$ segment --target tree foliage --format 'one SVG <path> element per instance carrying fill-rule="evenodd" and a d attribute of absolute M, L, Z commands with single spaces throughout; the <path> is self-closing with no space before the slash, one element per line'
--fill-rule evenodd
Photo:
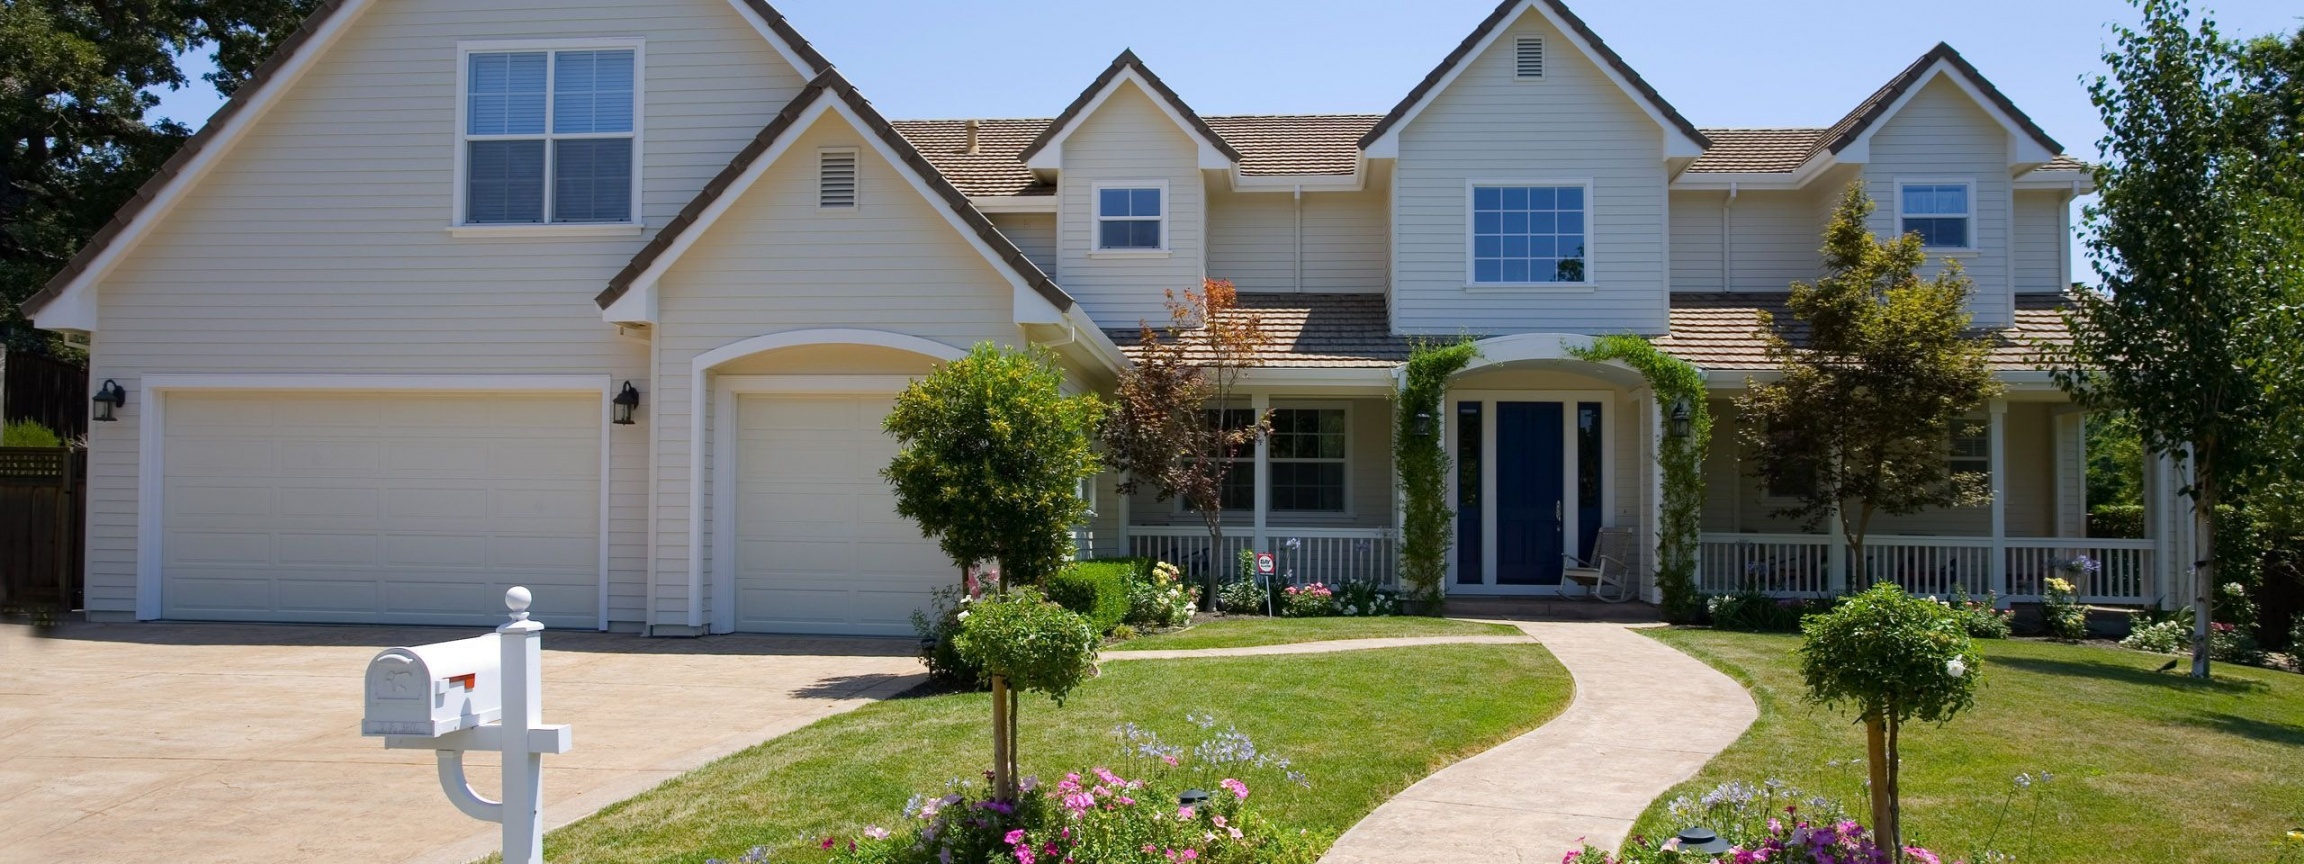
<path fill-rule="evenodd" d="M 1012 351 L 981 342 L 966 355 L 911 383 L 898 397 L 883 426 L 902 443 L 900 451 L 881 473 L 895 489 L 898 513 L 918 523 L 924 535 L 935 538 L 955 566 L 964 570 L 988 559 L 999 562 L 1003 582 L 1038 583 L 1064 565 L 1075 549 L 1069 531 L 1086 518 L 1087 504 L 1078 493 L 1080 482 L 1101 470 L 1092 447 L 1092 434 L 1106 407 L 1092 395 L 1063 396 L 1062 377 L 1045 348 Z"/>
<path fill-rule="evenodd" d="M 1813 525 L 1837 517 L 1849 541 L 1854 584 L 1865 584 L 1864 540 L 1873 516 L 1981 503 L 1989 498 L 1988 478 L 1980 473 L 1950 471 L 1947 448 L 1954 424 L 2001 392 L 1989 366 L 1989 344 L 1970 333 L 1972 284 L 1952 260 L 1932 279 L 1917 275 L 1926 260 L 1917 234 L 1880 241 L 1865 227 L 1874 205 L 1858 181 L 1846 190 L 1825 234 L 1826 277 L 1792 285 L 1789 310 L 1810 332 L 1806 344 L 1794 344 L 1763 311 L 1758 322 L 1780 376 L 1775 381 L 1754 381 L 1738 405 L 1748 419 L 1743 432 L 1756 453 L 1756 473 L 1773 489 L 1794 492 L 1797 503 L 1778 512 Z"/>
<path fill-rule="evenodd" d="M 2206 17 L 2196 23 L 2180 1 L 2144 0 L 2139 28 L 2115 27 L 2117 43 L 2103 55 L 2109 71 L 2092 82 L 2090 93 L 2108 132 L 2101 143 L 2108 159 L 2094 171 L 2101 200 L 2087 211 L 2087 247 L 2102 288 L 2077 292 L 2068 321 L 2074 340 L 2056 356 L 2056 378 L 2078 403 L 2091 409 L 2124 411 L 2132 418 L 2145 450 L 2189 462 L 2191 499 L 2200 546 L 2195 579 L 2193 676 L 2207 676 L 2218 568 L 2217 513 L 2222 505 L 2240 503 L 2252 488 L 2292 473 L 2304 439 L 2304 386 L 2293 372 L 2304 359 L 2304 149 L 2297 139 L 2304 84 L 2298 83 L 2304 37 L 2239 45 L 2224 38 Z"/>
<path fill-rule="evenodd" d="M 1242 413 L 1234 403 L 1239 379 L 1272 340 L 1259 315 L 1240 310 L 1236 290 L 1228 280 L 1206 280 L 1200 288 L 1166 294 L 1169 324 L 1159 331 L 1147 322 L 1141 324 L 1136 363 L 1120 374 L 1114 393 L 1115 407 L 1103 430 L 1106 462 L 1121 475 L 1118 494 L 1133 494 L 1147 484 L 1156 491 L 1156 500 L 1180 499 L 1202 517 L 1211 537 L 1203 600 L 1213 605 L 1218 571 L 1222 570 L 1222 493 L 1234 460 L 1270 431 L 1267 416 Z"/>
<path fill-rule="evenodd" d="M 1403 503 L 1400 555 L 1400 578 L 1415 598 L 1426 601 L 1437 600 L 1446 573 L 1447 558 L 1454 536 L 1454 512 L 1447 498 L 1451 465 L 1447 444 L 1440 436 L 1448 380 L 1480 355 L 1471 338 L 1447 342 L 1418 342 L 1412 347 L 1395 416 L 1394 452 L 1395 470 Z"/>
<path fill-rule="evenodd" d="M 1593 362 L 1619 361 L 1640 372 L 1654 394 L 1659 409 L 1667 417 L 1684 404 L 1690 415 L 1687 435 L 1659 434 L 1657 459 L 1664 476 L 1655 571 L 1664 619 L 1676 623 L 1691 623 L 1702 609 L 1695 585 L 1697 557 L 1700 550 L 1704 499 L 1703 459 L 1708 451 L 1712 424 L 1707 400 L 1707 384 L 1703 372 L 1692 364 L 1664 353 L 1643 337 L 1626 334 L 1599 337 L 1590 347 L 1573 351 L 1576 357 Z"/>
<path fill-rule="evenodd" d="M 35 352 L 50 350 L 48 340 L 30 327 L 17 308 L 77 251 L 191 133 L 181 123 L 145 121 L 145 113 L 159 102 L 148 88 L 194 86 L 175 61 L 180 54 L 212 48 L 218 71 L 204 77 L 209 85 L 229 96 L 317 4 L 318 0 L 29 0 L 0 3 L 0 164 L 0 347 Z"/>

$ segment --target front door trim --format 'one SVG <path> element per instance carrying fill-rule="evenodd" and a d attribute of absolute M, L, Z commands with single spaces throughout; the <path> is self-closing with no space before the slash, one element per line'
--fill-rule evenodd
<path fill-rule="evenodd" d="M 1574 506 L 1576 477 L 1576 402 L 1596 402 L 1602 407 L 1601 508 L 1603 525 L 1614 510 L 1615 484 L 1609 480 L 1615 472 L 1617 456 L 1613 440 L 1618 392 L 1603 390 L 1450 390 L 1445 393 L 1446 405 L 1441 413 L 1441 441 L 1454 441 L 1450 426 L 1458 415 L 1455 406 L 1466 401 L 1482 401 L 1481 478 L 1489 493 L 1482 497 L 1482 578 L 1478 584 L 1461 584 L 1456 581 L 1461 559 L 1455 554 L 1448 556 L 1448 571 L 1443 581 L 1446 593 L 1469 595 L 1558 595 L 1563 587 L 1556 585 L 1501 585 L 1496 582 L 1497 538 L 1495 496 L 1497 459 L 1496 402 L 1555 402 L 1563 404 L 1563 524 L 1563 548 L 1574 548 L 1574 539 L 1579 536 L 1579 514 Z M 1459 502 L 1456 471 L 1450 471 L 1447 500 Z"/>

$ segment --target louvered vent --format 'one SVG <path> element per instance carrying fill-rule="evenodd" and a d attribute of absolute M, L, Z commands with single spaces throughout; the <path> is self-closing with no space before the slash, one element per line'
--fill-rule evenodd
<path fill-rule="evenodd" d="M 825 151 L 820 154 L 820 178 L 819 207 L 826 209 L 853 209 L 857 203 L 857 154 L 853 151 Z"/>
<path fill-rule="evenodd" d="M 1539 37 L 1519 37 L 1516 42 L 1516 59 L 1515 76 L 1521 79 L 1539 79 L 1544 77 L 1544 40 Z"/>

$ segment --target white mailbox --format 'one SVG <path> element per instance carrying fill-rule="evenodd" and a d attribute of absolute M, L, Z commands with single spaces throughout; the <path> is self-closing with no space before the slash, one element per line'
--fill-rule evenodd
<path fill-rule="evenodd" d="M 360 729 L 364 736 L 436 737 L 498 721 L 502 713 L 501 639 L 494 634 L 461 640 L 385 650 L 372 659 L 366 671 L 364 718 Z"/>

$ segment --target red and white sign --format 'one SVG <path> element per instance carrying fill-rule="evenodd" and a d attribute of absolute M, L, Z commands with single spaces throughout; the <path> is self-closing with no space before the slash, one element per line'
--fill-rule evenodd
<path fill-rule="evenodd" d="M 1255 557 L 1256 572 L 1260 575 L 1273 575 L 1276 571 L 1275 556 L 1269 552 L 1256 552 Z"/>

